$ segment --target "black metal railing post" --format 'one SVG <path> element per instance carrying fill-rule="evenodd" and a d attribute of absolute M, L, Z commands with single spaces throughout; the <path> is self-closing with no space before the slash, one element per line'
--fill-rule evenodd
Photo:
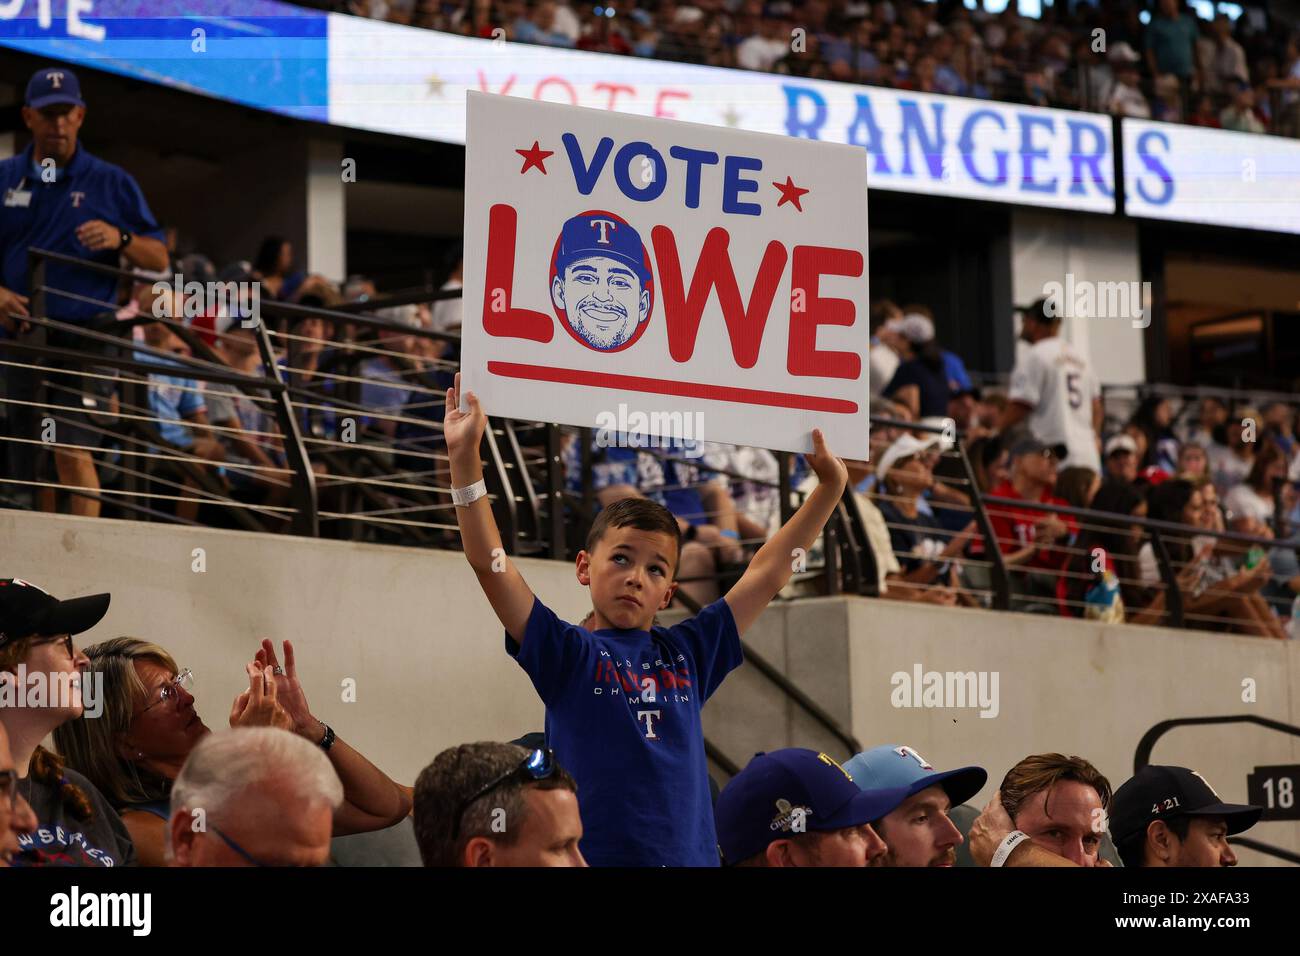
<path fill-rule="evenodd" d="M 1162 579 L 1166 587 L 1166 608 L 1169 614 L 1171 627 L 1184 628 L 1184 609 L 1181 591 L 1161 530 L 1157 527 L 1150 528 L 1152 548 Z"/>
<path fill-rule="evenodd" d="M 295 533 L 311 537 L 319 537 L 318 492 L 314 472 L 298 424 L 287 388 L 281 388 L 272 396 L 279 426 L 282 434 L 286 459 L 293 471 L 290 493 L 295 509 L 292 527 Z M 276 359 L 265 323 L 259 314 L 254 317 L 258 345 L 266 373 L 283 387 L 285 379 Z"/>
<path fill-rule="evenodd" d="M 837 526 L 838 515 L 834 511 L 823 528 L 823 551 L 824 575 L 826 580 L 827 596 L 837 596 L 841 591 L 839 572 L 839 536 Z"/>
<path fill-rule="evenodd" d="M 792 492 L 790 480 L 790 454 L 786 452 L 778 452 L 776 456 L 778 463 L 778 477 L 779 509 L 782 527 L 788 522 L 793 513 L 793 508 L 790 501 Z"/>
<path fill-rule="evenodd" d="M 41 318 L 48 318 L 46 305 L 47 297 L 46 289 L 47 259 L 40 249 L 28 248 L 28 282 L 29 314 Z"/>
<path fill-rule="evenodd" d="M 564 479 L 563 464 L 561 458 L 562 436 L 557 425 L 548 422 L 545 429 L 546 441 L 546 456 L 547 492 L 550 536 L 548 557 L 563 561 L 567 553 L 566 533 L 564 516 L 565 508 L 563 498 Z"/>
<path fill-rule="evenodd" d="M 497 437 L 497 427 L 489 416 L 480 449 L 480 456 L 485 460 L 484 477 L 489 491 L 496 496 L 494 513 L 506 553 L 512 555 L 518 554 L 520 525 L 518 505 Z"/>
<path fill-rule="evenodd" d="M 1011 596 L 1010 577 L 1002 552 L 1000 543 L 997 539 L 984 503 L 981 491 L 968 457 L 958 441 L 954 443 L 954 448 L 957 452 L 971 490 L 971 500 L 976 522 L 986 544 L 984 549 L 992 569 L 991 581 L 992 589 L 992 608 L 996 610 L 1009 610 L 1011 606 Z"/>

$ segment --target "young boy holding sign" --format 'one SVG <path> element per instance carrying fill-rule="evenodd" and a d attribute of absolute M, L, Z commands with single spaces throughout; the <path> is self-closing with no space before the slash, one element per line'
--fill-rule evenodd
<path fill-rule="evenodd" d="M 445 434 L 450 459 L 452 490 L 464 552 L 506 633 L 506 649 L 526 671 L 546 706 L 546 737 L 559 760 L 575 777 L 585 834 L 580 850 L 592 866 L 715 866 L 719 863 L 699 710 L 729 671 L 742 663 L 740 637 L 791 577 L 796 549 L 808 550 L 838 503 L 848 478 L 845 464 L 830 453 L 819 429 L 813 432 L 814 452 L 807 459 L 821 482 L 797 512 L 755 555 L 742 578 L 720 599 L 671 629 L 652 625 L 656 612 L 667 608 L 678 586 L 674 579 L 682 542 L 677 522 L 667 509 L 646 499 L 630 498 L 611 504 L 600 513 L 576 562 L 577 581 L 590 588 L 594 615 L 589 630 L 562 621 L 537 599 L 512 562 L 496 560 L 504 552 L 482 480 L 479 448 L 488 421 L 473 392 L 466 393 L 467 413 L 460 410 L 460 374 L 447 394 Z"/>

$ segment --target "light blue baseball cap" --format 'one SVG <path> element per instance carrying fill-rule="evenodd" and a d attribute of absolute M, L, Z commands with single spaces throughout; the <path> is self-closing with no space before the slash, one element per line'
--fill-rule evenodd
<path fill-rule="evenodd" d="M 954 806 L 967 802 L 981 790 L 987 781 L 987 771 L 981 767 L 971 766 L 949 771 L 939 772 L 912 748 L 901 745 L 881 745 L 856 755 L 842 765 L 862 790 L 906 788 L 909 796 L 936 785 L 942 786 Z"/>

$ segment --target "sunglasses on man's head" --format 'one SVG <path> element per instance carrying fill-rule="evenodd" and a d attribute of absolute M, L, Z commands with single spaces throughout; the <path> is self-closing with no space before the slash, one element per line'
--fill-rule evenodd
<path fill-rule="evenodd" d="M 472 804 L 506 783 L 517 778 L 527 782 L 545 779 L 553 775 L 556 767 L 553 751 L 549 748 L 533 750 L 520 764 L 483 786 L 472 796 L 459 805 L 453 819 L 452 842 L 458 839 L 463 815 Z"/>
<path fill-rule="evenodd" d="M 273 867 L 274 864 L 263 861 L 249 853 L 220 829 L 210 823 L 209 828 L 232 850 L 253 867 L 266 868 Z"/>

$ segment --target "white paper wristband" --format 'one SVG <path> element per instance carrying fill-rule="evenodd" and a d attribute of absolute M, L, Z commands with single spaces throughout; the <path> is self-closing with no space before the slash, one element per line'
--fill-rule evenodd
<path fill-rule="evenodd" d="M 486 484 L 484 478 L 464 488 L 451 488 L 451 495 L 453 503 L 458 507 L 467 507 L 475 501 L 487 495 Z"/>
<path fill-rule="evenodd" d="M 991 860 L 990 867 L 1002 867 L 1016 847 L 1022 842 L 1031 838 L 1026 833 L 1017 830 L 1011 832 L 999 845 Z"/>

